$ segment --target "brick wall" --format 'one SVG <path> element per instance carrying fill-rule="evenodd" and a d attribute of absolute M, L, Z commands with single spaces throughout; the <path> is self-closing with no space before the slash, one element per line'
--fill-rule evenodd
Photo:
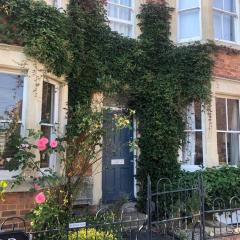
<path fill-rule="evenodd" d="M 30 210 L 34 208 L 34 199 L 35 193 L 25 192 L 20 192 L 18 193 L 7 193 L 4 195 L 4 199 L 2 202 L 0 199 L 0 224 L 7 218 L 16 216 L 18 217 L 25 218 L 25 216 Z M 17 224 L 19 223 L 15 221 L 14 223 L 16 223 L 16 227 L 22 227 L 22 224 Z M 7 223 L 7 228 L 12 226 L 8 225 Z"/>
<path fill-rule="evenodd" d="M 227 53 L 227 51 L 225 50 L 219 50 L 217 54 L 215 55 L 214 60 L 215 58 L 214 75 L 220 77 L 233 79 L 238 80 L 240 81 L 240 53 Z"/>

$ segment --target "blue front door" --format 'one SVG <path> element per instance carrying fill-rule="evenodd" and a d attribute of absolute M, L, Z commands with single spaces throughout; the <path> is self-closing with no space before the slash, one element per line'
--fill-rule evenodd
<path fill-rule="evenodd" d="M 102 187 L 103 191 L 103 203 L 107 203 L 115 201 L 120 199 L 123 197 L 128 197 L 128 199 L 134 199 L 134 168 L 133 153 L 134 152 L 130 151 L 129 142 L 132 141 L 133 135 L 133 130 L 129 128 L 125 128 L 121 129 L 116 128 L 115 123 L 113 117 L 114 112 L 108 113 L 105 114 L 104 121 L 104 126 L 105 132 L 103 140 L 103 183 Z"/>

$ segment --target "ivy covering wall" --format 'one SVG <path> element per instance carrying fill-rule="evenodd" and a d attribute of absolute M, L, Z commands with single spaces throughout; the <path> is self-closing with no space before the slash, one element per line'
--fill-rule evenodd
<path fill-rule="evenodd" d="M 120 95 L 128 98 L 128 107 L 135 110 L 139 122 L 138 129 L 140 135 L 139 144 L 141 152 L 138 164 L 137 178 L 140 188 L 139 199 L 144 199 L 146 192 L 146 180 L 149 173 L 154 184 L 161 177 L 168 177 L 172 178 L 178 175 L 180 167 L 178 163 L 178 151 L 185 139 L 185 123 L 184 112 L 188 104 L 194 101 L 199 101 L 206 105 L 210 104 L 212 67 L 213 63 L 211 56 L 212 47 L 208 45 L 195 44 L 177 47 L 170 40 L 170 22 L 172 9 L 165 5 L 153 2 L 143 5 L 139 16 L 141 33 L 138 39 L 129 39 L 111 31 L 107 24 L 103 5 L 95 0 L 71 0 L 66 12 L 62 13 L 52 7 L 46 5 L 43 1 L 23 0 L 0 0 L 1 26 L 2 33 L 0 41 L 6 43 L 14 43 L 23 45 L 26 54 L 44 64 L 48 70 L 58 76 L 65 75 L 69 86 L 69 115 L 68 132 L 69 136 L 87 133 L 89 124 L 94 115 L 91 109 L 91 102 L 92 94 L 97 91 L 112 95 Z M 101 131 L 97 131 L 92 140 L 94 145 L 100 138 Z"/>

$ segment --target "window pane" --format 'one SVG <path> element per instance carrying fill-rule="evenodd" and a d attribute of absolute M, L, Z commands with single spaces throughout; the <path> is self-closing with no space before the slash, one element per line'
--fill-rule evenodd
<path fill-rule="evenodd" d="M 187 121 L 186 125 L 186 129 L 189 130 L 203 129 L 202 128 L 202 122 L 201 113 L 202 115 L 201 108 L 201 104 L 197 102 L 190 104 L 187 108 L 187 114 L 186 112 L 187 117 L 186 121 Z"/>
<path fill-rule="evenodd" d="M 116 31 L 124 36 L 126 36 L 131 37 L 132 35 L 132 25 L 124 24 L 125 23 L 110 22 L 110 26 L 112 30 L 112 31 Z"/>
<path fill-rule="evenodd" d="M 237 133 L 228 133 L 227 138 L 228 157 L 228 163 L 232 165 L 238 165 L 239 163 L 239 134 Z"/>
<path fill-rule="evenodd" d="M 131 0 L 120 0 L 120 4 L 123 5 L 127 5 L 125 6 L 131 7 L 132 3 L 131 5 Z"/>
<path fill-rule="evenodd" d="M 222 16 L 219 12 L 215 11 L 214 12 L 214 34 L 216 39 L 222 39 Z"/>
<path fill-rule="evenodd" d="M 5 161 L 13 157 L 17 150 L 16 145 L 16 138 L 20 137 L 21 124 L 17 124 L 17 126 L 11 126 L 11 130 L 9 124 L 10 123 L 0 123 L 0 169 L 4 169 Z"/>
<path fill-rule="evenodd" d="M 119 4 L 119 0 L 110 0 L 107 2 L 112 3 L 114 3 Z"/>
<path fill-rule="evenodd" d="M 226 102 L 224 98 L 216 98 L 216 116 L 217 126 L 217 130 L 227 130 L 226 127 Z"/>
<path fill-rule="evenodd" d="M 0 120 L 6 120 L 10 118 L 10 115 L 14 114 L 17 118 L 18 116 L 20 121 L 22 112 L 23 92 L 23 76 L 16 75 L 10 74 L 0 73 Z"/>
<path fill-rule="evenodd" d="M 228 115 L 228 130 L 240 131 L 239 116 L 239 101 L 237 100 L 232 99 L 228 99 L 227 101 Z"/>
<path fill-rule="evenodd" d="M 201 108 L 201 104 L 199 102 L 195 102 L 194 104 L 195 114 L 195 129 L 202 129 L 202 122 L 201 115 L 202 113 Z"/>
<path fill-rule="evenodd" d="M 131 21 L 131 10 L 127 8 L 119 7 L 119 19 L 127 21 Z"/>
<path fill-rule="evenodd" d="M 194 164 L 197 165 L 202 165 L 203 163 L 203 151 L 202 136 L 202 132 L 196 132 L 195 135 L 196 140 L 195 145 L 195 155 Z"/>
<path fill-rule="evenodd" d="M 224 0 L 224 10 L 227 11 L 232 12 L 236 12 L 235 0 Z"/>
<path fill-rule="evenodd" d="M 213 3 L 213 7 L 221 9 L 223 9 L 223 0 L 214 0 Z"/>
<path fill-rule="evenodd" d="M 226 146 L 225 133 L 217 133 L 217 144 L 218 152 L 219 164 L 225 164 L 227 163 L 226 156 Z"/>
<path fill-rule="evenodd" d="M 201 165 L 203 164 L 203 156 L 202 137 L 202 132 L 189 132 L 187 135 L 185 146 L 183 148 L 183 162 L 190 164 Z"/>
<path fill-rule="evenodd" d="M 108 4 L 108 17 L 117 18 L 118 18 L 118 7 L 114 5 L 110 4 Z"/>
<path fill-rule="evenodd" d="M 182 158 L 184 163 L 192 164 L 194 163 L 195 149 L 195 137 L 193 133 L 189 132 L 188 131 L 186 138 L 186 142 L 184 146 L 183 147 L 183 156 Z"/>
<path fill-rule="evenodd" d="M 47 82 L 43 82 L 43 86 L 42 101 L 42 113 L 41 122 L 44 123 L 53 123 L 54 111 L 54 97 L 55 89 L 54 85 Z"/>
<path fill-rule="evenodd" d="M 42 125 L 41 128 L 42 134 L 43 132 L 42 136 L 47 137 L 45 138 L 51 139 L 51 128 L 53 127 L 49 126 L 46 126 Z"/>
<path fill-rule="evenodd" d="M 226 40 L 231 41 L 235 41 L 235 37 L 234 22 L 234 17 L 229 15 L 223 14 L 223 39 Z"/>
<path fill-rule="evenodd" d="M 40 168 L 48 168 L 49 166 L 50 161 L 50 157 L 47 153 L 41 152 L 40 155 Z"/>
<path fill-rule="evenodd" d="M 184 39 L 188 38 L 199 37 L 200 35 L 200 29 L 199 14 L 199 10 L 192 10 L 190 11 L 182 12 L 178 13 L 180 14 L 180 30 L 179 28 L 180 34 L 180 39 Z"/>
<path fill-rule="evenodd" d="M 180 10 L 185 9 L 193 8 L 201 6 L 200 5 L 200 0 L 179 0 L 179 8 Z"/>

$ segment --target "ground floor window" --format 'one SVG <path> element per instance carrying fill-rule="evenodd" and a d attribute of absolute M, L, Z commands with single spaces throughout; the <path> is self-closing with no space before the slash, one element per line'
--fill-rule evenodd
<path fill-rule="evenodd" d="M 5 170 L 5 162 L 7 161 L 14 155 L 16 146 L 14 144 L 12 137 L 16 134 L 20 135 L 22 122 L 23 91 L 24 77 L 20 75 L 4 73 L 0 73 L 0 170 Z"/>
<path fill-rule="evenodd" d="M 56 138 L 56 125 L 58 121 L 58 93 L 59 93 L 57 84 L 55 84 L 52 82 L 43 81 L 42 96 L 42 102 L 41 125 L 41 130 L 44 136 L 51 140 Z M 51 158 L 53 158 L 53 156 L 48 156 L 47 154 L 43 153 L 42 152 L 40 162 L 41 168 L 45 168 L 50 167 L 51 163 Z"/>
<path fill-rule="evenodd" d="M 238 165 L 240 161 L 240 148 L 239 143 L 240 129 L 239 112 L 240 114 L 239 107 L 239 99 L 226 98 L 216 97 L 216 111 L 217 133 L 217 140 L 218 156 L 219 164 L 223 164 Z"/>
<path fill-rule="evenodd" d="M 202 117 L 203 113 L 201 103 L 195 102 L 194 102 L 188 106 L 186 113 L 186 139 L 185 143 L 183 147 L 181 160 L 183 164 L 198 165 L 203 165 L 203 130 Z"/>

